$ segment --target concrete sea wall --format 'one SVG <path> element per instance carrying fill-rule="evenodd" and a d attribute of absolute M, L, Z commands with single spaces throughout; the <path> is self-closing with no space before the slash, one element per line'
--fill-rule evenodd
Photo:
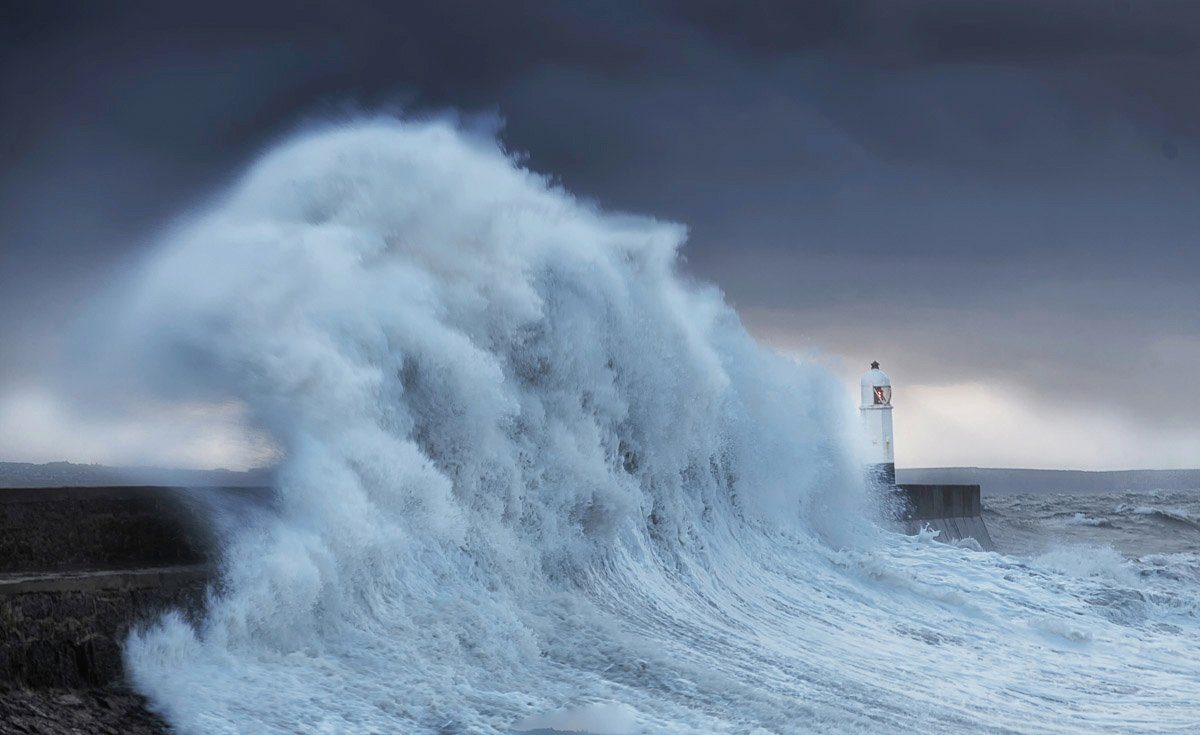
<path fill-rule="evenodd" d="M 164 723 L 145 708 L 143 700 L 125 686 L 121 649 L 128 631 L 169 609 L 180 609 L 187 615 L 201 615 L 219 552 L 214 524 L 222 509 L 269 505 L 272 493 L 266 488 L 178 488 L 147 486 L 0 489 L 0 733 L 122 733 L 126 735 L 158 735 L 167 731 Z M 902 524 L 910 534 L 927 525 L 942 532 L 942 540 L 974 539 L 985 549 L 995 548 L 980 515 L 980 486 L 903 484 L 896 489 L 902 502 Z"/>
<path fill-rule="evenodd" d="M 902 500 L 902 522 L 906 533 L 914 534 L 926 527 L 938 532 L 938 540 L 950 542 L 972 539 L 984 550 L 996 550 L 982 517 L 981 490 L 979 485 L 919 484 L 902 484 L 895 487 Z"/>
<path fill-rule="evenodd" d="M 197 610 L 203 601 L 203 592 L 209 576 L 207 566 L 189 566 L 185 567 L 26 576 L 0 579 L 0 680 L 10 685 L 69 688 L 99 686 L 122 680 L 121 645 L 130 627 L 170 608 Z"/>
<path fill-rule="evenodd" d="M 211 511 L 221 499 L 267 498 L 266 490 L 207 488 L 188 490 L 162 487 L 0 488 L 0 687 L 97 687 L 122 681 L 121 645 L 131 626 L 142 623 L 173 607 L 196 614 L 204 603 L 206 586 L 211 583 L 216 550 Z"/>
<path fill-rule="evenodd" d="M 75 569 L 115 569 L 148 566 L 204 563 L 207 559 L 209 544 L 207 532 L 194 504 L 189 504 L 179 491 L 160 487 L 104 487 L 100 488 L 41 488 L 0 490 L 0 573 L 55 571 Z"/>

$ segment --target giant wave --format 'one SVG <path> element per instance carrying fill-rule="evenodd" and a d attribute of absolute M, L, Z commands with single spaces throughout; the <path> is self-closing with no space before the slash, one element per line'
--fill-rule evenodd
<path fill-rule="evenodd" d="M 228 531 L 221 573 L 202 621 L 172 614 L 130 637 L 125 655 L 135 684 L 181 733 L 505 733 L 541 727 L 579 727 L 612 733 L 1005 732 L 1159 731 L 1198 723 L 1196 610 L 1162 604 L 1156 626 L 1123 626 L 1089 607 L 1090 592 L 1109 581 L 891 534 L 872 523 L 876 513 L 861 477 L 847 393 L 823 369 L 777 357 L 754 343 L 716 289 L 681 277 L 678 252 L 686 232 L 677 225 L 599 210 L 526 169 L 490 138 L 462 132 L 451 122 L 370 120 L 299 135 L 268 152 L 221 198 L 165 235 L 113 327 L 147 388 L 180 398 L 237 400 L 281 448 L 277 507 Z"/>

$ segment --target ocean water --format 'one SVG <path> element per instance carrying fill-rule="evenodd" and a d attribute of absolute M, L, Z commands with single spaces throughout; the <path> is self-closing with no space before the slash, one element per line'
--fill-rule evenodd
<path fill-rule="evenodd" d="M 502 733 L 580 730 L 596 733 L 1196 732 L 1200 727 L 1200 648 L 1193 509 L 1187 497 L 988 500 L 988 521 L 1004 553 L 984 553 L 890 532 L 862 479 L 855 418 L 841 386 L 818 365 L 794 363 L 756 345 L 716 289 L 679 274 L 682 226 L 598 209 L 529 171 L 491 140 L 440 122 L 370 120 L 301 135 L 270 150 L 221 196 L 168 230 L 108 321 L 120 373 L 167 400 L 236 400 L 282 450 L 276 509 L 228 516 L 220 585 L 199 624 L 173 613 L 132 635 L 125 651 L 133 682 L 180 733 Z M 1169 543 L 1138 542 L 1138 530 L 1176 534 Z"/>

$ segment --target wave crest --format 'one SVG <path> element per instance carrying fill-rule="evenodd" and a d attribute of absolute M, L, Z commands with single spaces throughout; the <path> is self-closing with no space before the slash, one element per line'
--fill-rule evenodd
<path fill-rule="evenodd" d="M 820 370 L 801 367 L 758 349 L 714 288 L 689 283 L 676 272 L 684 228 L 642 217 L 603 213 L 522 168 L 492 141 L 468 137 L 447 124 L 375 121 L 300 137 L 267 154 L 220 203 L 173 231 L 147 269 L 120 328 L 152 384 L 175 395 L 220 395 L 240 400 L 283 449 L 279 516 L 233 535 L 226 550 L 222 589 L 199 631 L 174 618 L 130 640 L 129 657 L 135 680 L 187 731 L 233 731 L 237 711 L 254 711 L 278 731 L 349 715 L 428 728 L 442 710 L 453 711 L 466 730 L 487 729 L 530 708 L 501 691 L 534 692 L 564 666 L 560 639 L 580 623 L 612 625 L 588 600 L 600 588 L 636 596 L 649 579 L 689 573 L 747 533 L 844 539 L 855 534 L 844 508 L 862 503 L 863 486 L 845 435 L 848 415 L 841 390 Z M 339 681 L 362 683 L 404 690 L 409 701 L 397 711 Z"/>

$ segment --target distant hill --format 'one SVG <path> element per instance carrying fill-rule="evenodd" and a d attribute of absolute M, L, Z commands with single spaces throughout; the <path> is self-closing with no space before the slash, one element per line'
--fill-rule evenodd
<path fill-rule="evenodd" d="M 965 467 L 927 468 L 897 469 L 897 483 L 942 484 L 979 484 L 983 494 L 1038 494 L 1063 493 L 1082 494 L 1161 490 L 1200 490 L 1200 469 L 1097 471 L 1019 469 Z"/>
<path fill-rule="evenodd" d="M 267 469 L 257 469 L 245 472 L 222 469 L 210 470 L 196 470 L 147 467 L 112 467 L 100 465 L 57 462 L 43 464 L 0 462 L 0 487 L 16 488 L 25 487 L 64 487 L 138 485 L 257 487 L 271 484 L 271 472 Z"/>

